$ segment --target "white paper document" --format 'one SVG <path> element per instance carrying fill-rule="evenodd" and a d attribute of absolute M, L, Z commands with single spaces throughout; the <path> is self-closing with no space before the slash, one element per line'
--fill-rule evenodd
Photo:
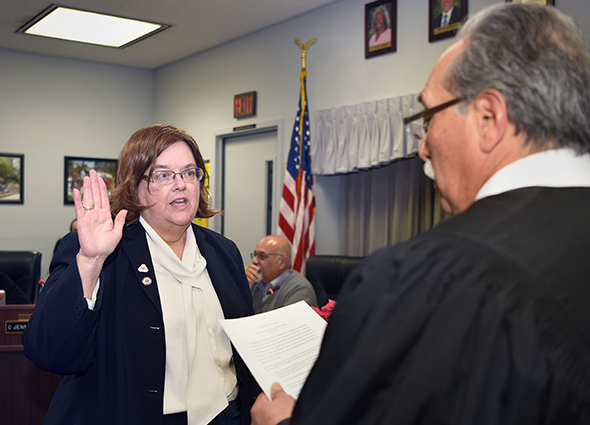
<path fill-rule="evenodd" d="M 306 379 L 318 356 L 322 340 L 327 324 L 304 300 L 294 304 L 264 313 L 237 319 L 219 320 L 222 326 L 240 355 L 243 359 L 265 394 L 270 400 L 270 386 L 277 381 L 283 388 L 287 394 L 297 398 Z"/>

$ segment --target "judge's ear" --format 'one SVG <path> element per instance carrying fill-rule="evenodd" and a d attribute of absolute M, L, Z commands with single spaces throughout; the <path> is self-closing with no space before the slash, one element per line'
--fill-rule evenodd
<path fill-rule="evenodd" d="M 477 96 L 473 102 L 476 115 L 476 123 L 479 136 L 479 146 L 482 152 L 490 154 L 502 139 L 508 127 L 508 112 L 506 100 L 501 92 L 495 89 L 483 89 Z"/>

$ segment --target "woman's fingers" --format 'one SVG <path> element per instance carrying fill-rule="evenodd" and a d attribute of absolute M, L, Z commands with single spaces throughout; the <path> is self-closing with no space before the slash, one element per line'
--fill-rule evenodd
<path fill-rule="evenodd" d="M 90 170 L 89 175 L 84 177 L 83 182 L 83 192 L 81 206 L 84 211 L 89 211 L 97 209 L 106 209 L 110 211 L 110 202 L 108 196 L 108 191 L 105 183 L 103 179 L 99 177 L 95 170 Z"/>
<path fill-rule="evenodd" d="M 102 208 L 101 201 L 101 196 L 100 192 L 101 190 L 100 183 L 105 183 L 98 176 L 95 170 L 90 170 L 89 174 L 90 188 L 91 189 L 87 196 L 86 191 L 84 194 L 84 198 L 85 202 L 88 199 L 89 204 L 85 203 L 86 208 L 94 208 L 98 209 Z M 86 184 L 85 185 L 85 191 L 86 189 Z"/>

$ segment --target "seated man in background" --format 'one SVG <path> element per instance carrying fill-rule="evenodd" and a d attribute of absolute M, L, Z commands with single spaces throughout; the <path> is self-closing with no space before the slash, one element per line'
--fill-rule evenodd
<path fill-rule="evenodd" d="M 297 272 L 289 269 L 291 262 L 291 246 L 285 238 L 275 235 L 271 235 L 264 238 L 258 243 L 252 256 L 252 263 L 244 268 L 251 287 L 254 309 L 255 313 L 265 312 L 304 300 L 311 306 L 317 307 L 317 302 L 315 292 L 310 282 L 303 276 Z"/>
<path fill-rule="evenodd" d="M 404 120 L 407 125 L 414 123 L 411 134 L 421 141 L 419 157 L 431 162 L 443 209 L 456 216 L 407 242 L 383 249 L 366 259 L 347 279 L 325 332 L 319 356 L 296 402 L 275 383 L 271 391 L 272 402 L 262 393 L 252 408 L 254 425 L 275 424 L 291 416 L 290 425 L 379 424 L 414 425 L 422 424 L 485 425 L 590 424 L 590 219 L 590 53 L 573 21 L 553 7 L 506 3 L 489 8 L 466 20 L 453 44 L 436 63 L 421 94 L 424 111 Z"/>
<path fill-rule="evenodd" d="M 73 220 L 70 225 L 69 232 L 77 232 L 77 218 L 73 219 Z M 62 239 L 61 237 L 56 243 L 54 249 L 53 253 L 54 255 Z"/>
<path fill-rule="evenodd" d="M 77 218 L 74 218 L 70 225 L 69 230 L 70 234 L 72 232 L 77 232 L 78 225 L 77 221 Z M 56 243 L 54 247 L 53 254 L 54 256 L 63 238 L 60 238 Z M 47 277 L 49 277 L 50 273 L 50 272 L 48 269 Z"/>

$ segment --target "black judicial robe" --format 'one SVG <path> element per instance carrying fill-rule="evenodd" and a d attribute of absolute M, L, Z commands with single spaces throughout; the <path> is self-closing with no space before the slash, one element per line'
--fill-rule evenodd
<path fill-rule="evenodd" d="M 463 425 L 590 424 L 590 189 L 574 188 L 561 189 L 529 188 L 512 191 L 478 201 L 464 213 L 405 243 L 381 250 L 364 261 L 347 280 L 329 323 L 318 360 L 303 388 L 290 421 L 290 425 L 339 424 L 459 424 Z"/>
<path fill-rule="evenodd" d="M 104 263 L 95 310 L 89 310 L 84 296 L 75 258 L 79 250 L 77 234 L 72 232 L 64 237 L 52 261 L 50 277 L 39 297 L 38 303 L 23 335 L 25 355 L 41 368 L 50 372 L 63 375 L 47 414 L 45 424 L 108 425 L 112 424 L 131 425 L 161 425 L 163 420 L 163 397 L 166 353 L 163 318 L 156 279 L 144 229 L 139 223 L 132 227 L 126 227 L 119 245 Z M 235 244 L 222 236 L 208 229 L 192 225 L 200 251 L 207 261 L 207 269 L 226 318 L 235 318 L 253 314 L 252 301 L 241 256 Z M 249 423 L 254 381 L 242 360 L 234 349 L 234 355 L 238 380 L 240 405 L 244 423 Z M 141 282 L 144 278 L 152 279 L 150 285 Z"/>

